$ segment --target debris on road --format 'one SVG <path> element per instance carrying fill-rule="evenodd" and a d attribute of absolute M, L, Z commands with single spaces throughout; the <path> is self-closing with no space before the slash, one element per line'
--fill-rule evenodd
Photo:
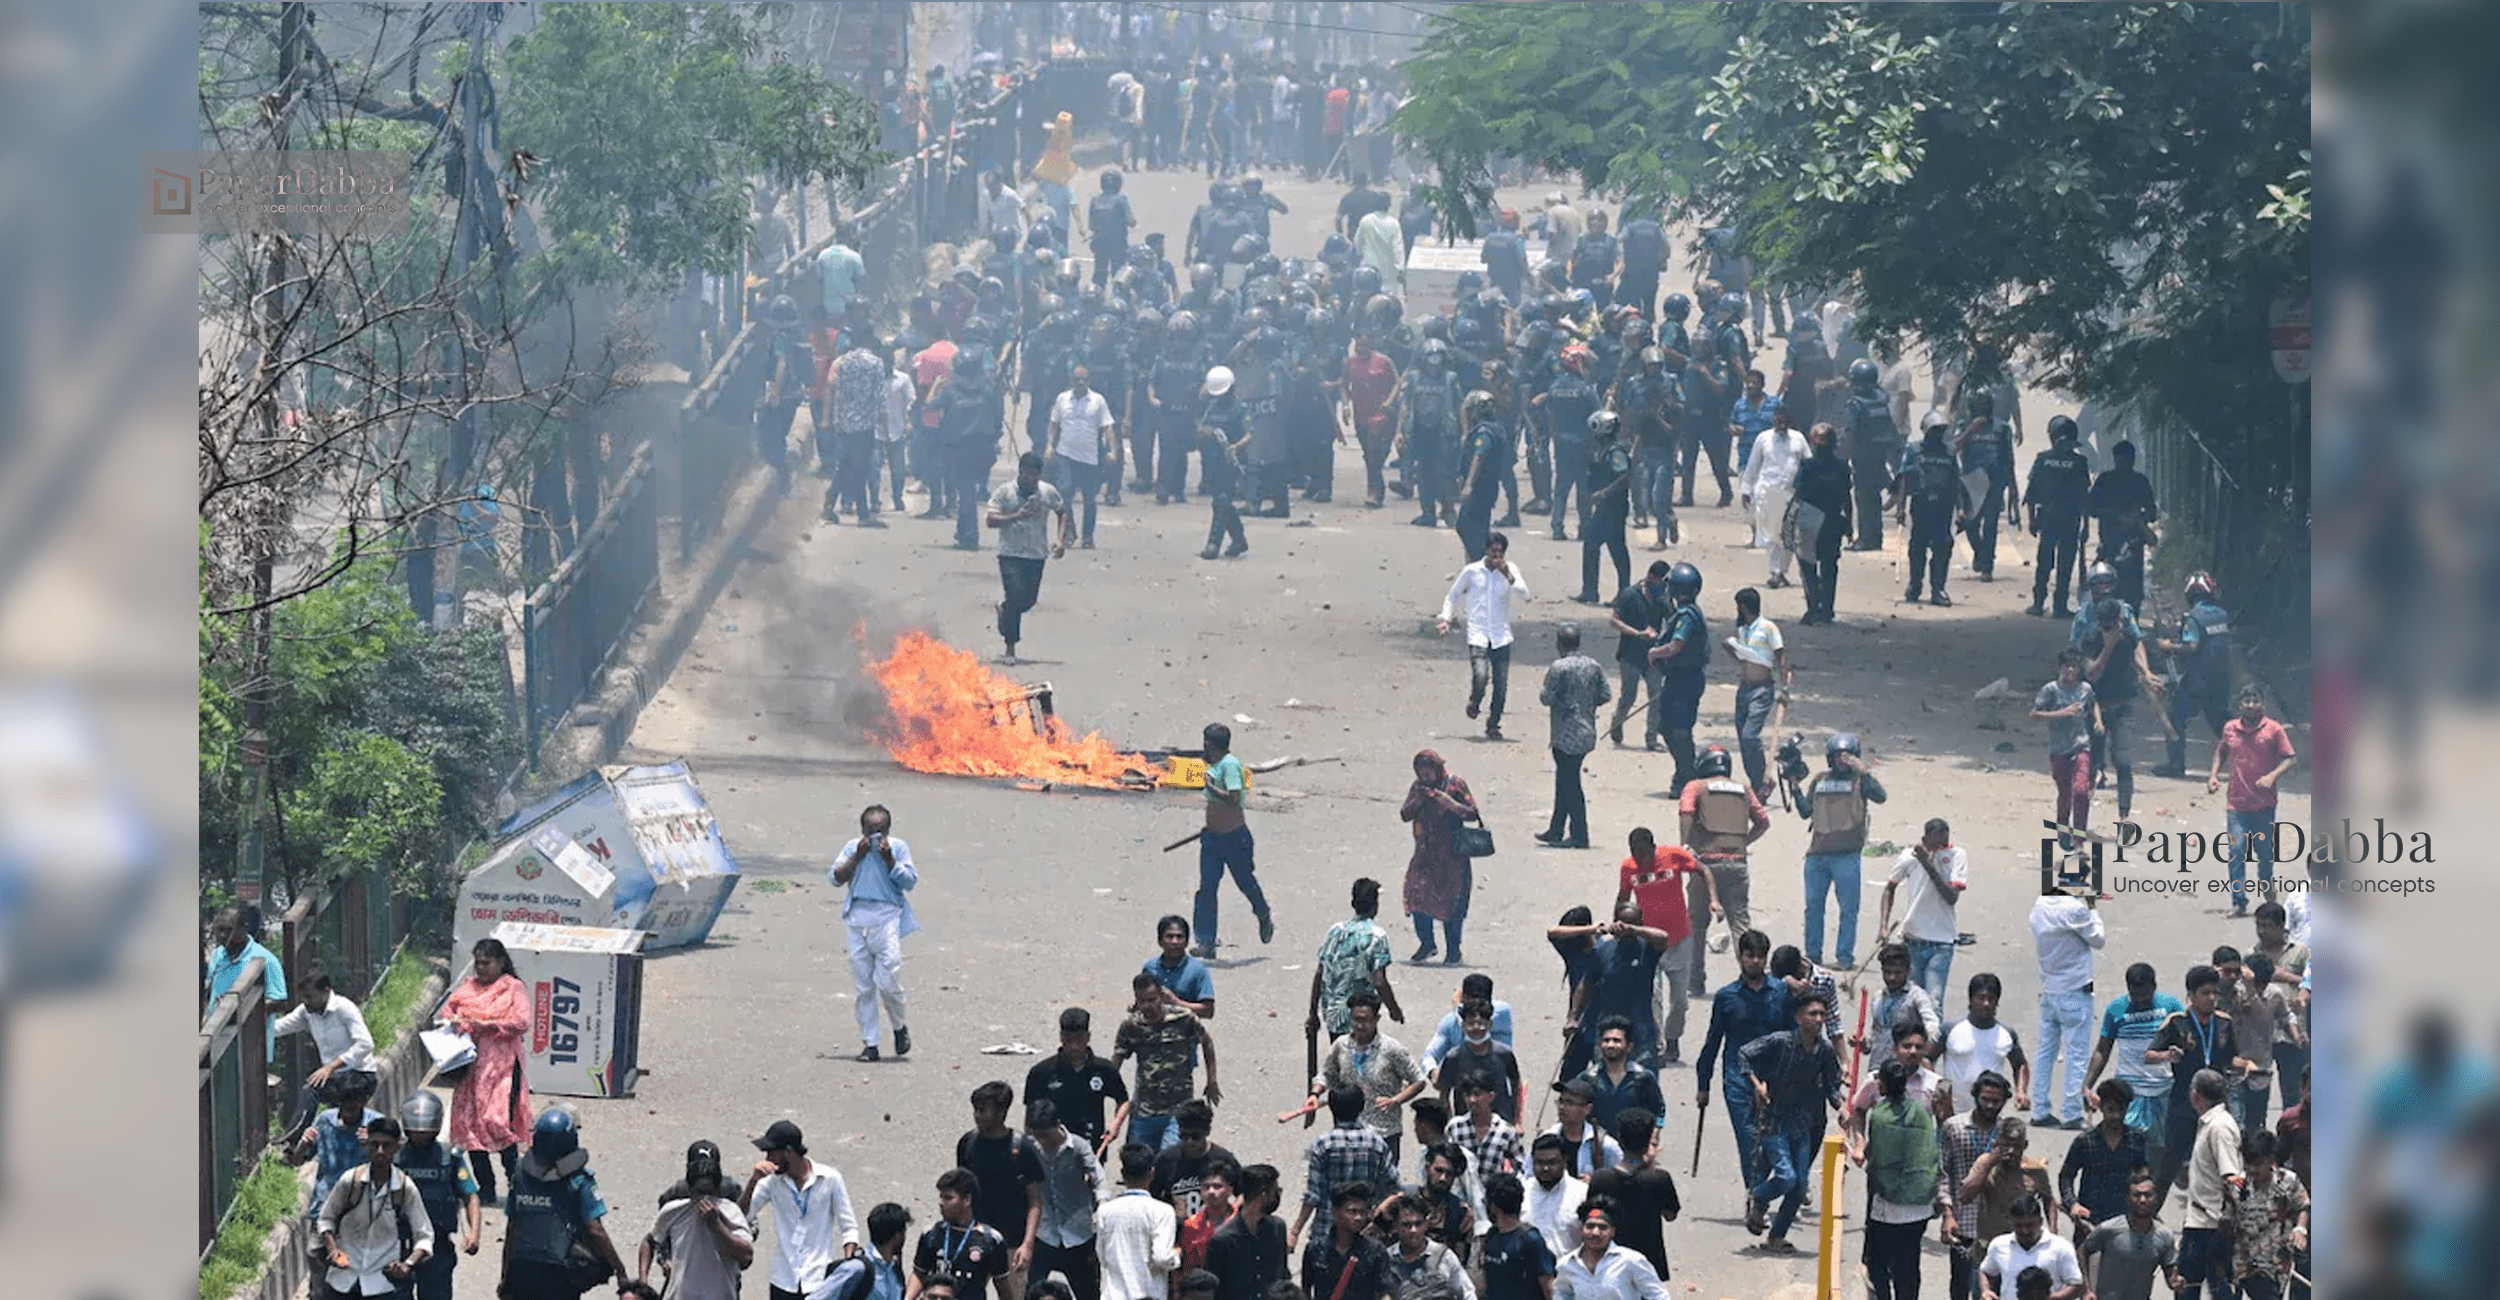
<path fill-rule="evenodd" d="M 1007 1043 L 995 1044 L 980 1049 L 983 1055 L 1021 1056 L 1040 1054 L 1040 1049 L 1020 1041 L 1012 1041 Z"/>

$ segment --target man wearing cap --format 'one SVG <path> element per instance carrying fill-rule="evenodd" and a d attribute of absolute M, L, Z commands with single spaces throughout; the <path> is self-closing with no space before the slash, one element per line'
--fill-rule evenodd
<path fill-rule="evenodd" d="M 439 1140 L 445 1110 L 439 1097 L 429 1091 L 419 1091 L 402 1104 L 399 1117 L 406 1136 L 395 1162 L 415 1185 L 432 1226 L 431 1252 L 412 1274 L 414 1300 L 450 1300 L 453 1293 L 453 1275 L 458 1253 L 477 1254 L 482 1228 L 479 1192 L 463 1152 Z M 452 1246 L 452 1236 L 465 1212 L 467 1229 L 457 1253 Z"/>
<path fill-rule="evenodd" d="M 881 1059 L 878 1038 L 880 1004 L 886 1021 L 892 1025 L 897 1058 L 908 1056 L 911 1048 L 904 995 L 900 980 L 901 940 L 920 928 L 908 895 L 919 879 L 907 842 L 890 837 L 891 812 L 882 805 L 871 805 L 860 814 L 860 835 L 843 845 L 828 874 L 835 887 L 849 886 L 844 911 L 856 1017 L 864 1047 L 854 1060 L 872 1063 Z"/>
<path fill-rule="evenodd" d="M 776 1248 L 770 1285 L 770 1300 L 801 1300 L 827 1276 L 839 1262 L 856 1256 L 860 1249 L 859 1226 L 840 1173 L 809 1159 L 800 1127 L 787 1119 L 775 1121 L 753 1145 L 763 1154 L 738 1198 L 738 1208 L 751 1225 L 758 1219 L 757 1202 L 773 1210 Z"/>
<path fill-rule="evenodd" d="M 635 1280 L 647 1284 L 654 1259 L 665 1261 L 667 1294 L 675 1300 L 738 1300 L 740 1272 L 754 1259 L 753 1229 L 728 1195 L 721 1148 L 707 1140 L 698 1140 L 687 1149 L 684 1180 L 664 1194 L 658 1214 L 641 1247 Z"/>

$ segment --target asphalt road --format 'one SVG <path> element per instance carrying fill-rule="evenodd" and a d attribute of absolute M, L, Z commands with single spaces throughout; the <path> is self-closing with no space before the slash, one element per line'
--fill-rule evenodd
<path fill-rule="evenodd" d="M 817 485 L 804 479 L 635 731 L 629 757 L 690 759 L 747 874 L 709 945 L 649 962 L 641 1040 L 646 1076 L 635 1098 L 582 1103 L 585 1137 L 628 1258 L 692 1139 L 709 1136 L 736 1155 L 774 1119 L 793 1118 L 845 1177 L 857 1207 L 898 1199 L 925 1225 L 975 1085 L 995 1077 L 1019 1084 L 1034 1057 L 984 1055 L 993 1044 L 1052 1045 L 1061 1007 L 1089 1006 L 1107 1043 L 1160 914 L 1190 911 L 1195 853 L 1157 851 L 1199 824 L 1196 794 L 1047 791 L 900 771 L 866 735 L 877 693 L 860 679 L 861 652 L 912 626 L 994 657 L 995 558 L 949 550 L 950 525 L 898 518 L 883 532 L 816 522 Z M 1431 618 L 1463 558 L 1454 534 L 1407 526 L 1407 511 L 1362 509 L 1359 457 L 1340 449 L 1337 503 L 1251 523 L 1246 559 L 1200 562 L 1206 508 L 1129 502 L 1102 515 L 1099 549 L 1051 563 L 1015 676 L 1054 684 L 1060 716 L 1131 747 L 1189 746 L 1207 721 L 1230 722 L 1243 758 L 1336 757 L 1257 780 L 1250 814 L 1280 933 L 1262 947 L 1241 897 L 1226 886 L 1216 1039 L 1226 1093 L 1215 1138 L 1243 1160 L 1276 1163 L 1299 1193 L 1305 1131 L 1273 1119 L 1302 1095 L 1302 1013 L 1318 937 L 1345 914 L 1348 883 L 1369 874 L 1395 899 L 1411 841 L 1396 812 L 1416 749 L 1439 749 L 1482 801 L 1501 852 L 1480 864 L 1465 952 L 1516 1008 L 1524 1070 L 1550 1079 L 1565 1007 L 1544 928 L 1574 902 L 1604 909 L 1632 826 L 1674 827 L 1666 757 L 1601 745 L 1587 771 L 1596 850 L 1538 849 L 1552 784 L 1536 690 L 1559 621 L 1579 621 L 1604 655 L 1603 613 L 1569 604 L 1581 551 L 1519 528 L 1513 553 L 1538 599 L 1520 609 L 1510 741 L 1487 744 L 1464 716 L 1464 638 L 1434 636 Z M 2029 1043 L 2037 1030 L 2035 965 L 2024 919 L 2036 890 L 2039 820 L 2052 808 L 2040 727 L 2023 717 L 2030 691 L 2050 675 L 2065 627 L 2029 618 L 2026 557 L 2007 554 L 1992 586 L 1956 571 L 1953 609 L 1901 606 L 1903 536 L 1890 529 L 1888 554 L 1846 558 L 1836 628 L 1797 628 L 1798 589 L 1766 593 L 1797 669 L 1791 731 L 1856 730 L 1892 797 L 1876 811 L 1873 839 L 1910 843 L 1928 816 L 1947 816 L 1974 863 L 1954 984 L 1986 969 L 2005 979 L 2007 1016 Z M 890 805 L 924 872 L 905 972 L 917 1049 L 909 1061 L 860 1066 L 830 858 L 869 801 Z M 1813 1224 L 1800 1224 L 1793 1258 L 1751 1248 L 1725 1120 L 1708 1118 L 1699 1179 L 1690 1179 L 1693 1090 L 1670 1086 L 1667 1153 L 1687 1209 L 1668 1237 L 1678 1291 L 1760 1296 L 1815 1279 Z M 2112 933 L 2099 969 L 2106 997 L 2129 961 L 2153 961 L 2169 988 L 2216 943 L 2251 941 L 2218 899 L 2123 896 L 2103 907 Z M 1735 510 L 1687 510 L 1681 557 L 1702 567 L 1714 632 L 1731 622 L 1732 592 L 1765 576 Z M 1781 944 L 1801 937 L 1803 823 L 1778 813 L 1755 853 L 1755 920 Z M 2195 784 L 2140 776 L 2137 817 L 2151 829 L 2220 830 L 2222 801 Z M 1462 972 L 1401 964 L 1393 972 L 1410 1020 L 1387 1031 L 1419 1049 Z M 1339 191 L 1280 179 L 1279 253 L 1315 251 Z M 1205 179 L 1164 173 L 1131 180 L 1143 225 L 1179 234 Z M 1733 744 L 1729 678 L 1714 672 L 1700 736 Z M 1886 859 L 1869 859 L 1858 950 L 1869 956 Z M 490 1296 L 490 1268 L 468 1267 L 459 1294 Z M 1853 1218 L 1841 1274 L 1861 1292 Z M 1972 693 L 2002 675 L 2013 698 L 1975 704 Z M 1385 916 L 1402 956 L 1414 945 L 1402 919 Z M 1707 1023 L 1699 1007 L 1684 1042 L 1690 1059 Z M 1944 1259 L 1930 1245 L 1929 1286 L 1944 1287 Z M 2045 1133 L 2035 1150 L 2062 1157 L 2066 1137 Z M 2028 393 L 2031 429 L 2055 407 Z M 2159 759 L 2149 719 L 2140 768 Z M 2284 815 L 2306 819 L 2305 785 Z"/>

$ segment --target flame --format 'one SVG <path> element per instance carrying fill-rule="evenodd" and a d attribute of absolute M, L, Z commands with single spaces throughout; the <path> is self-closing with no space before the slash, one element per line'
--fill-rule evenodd
<path fill-rule="evenodd" d="M 1006 705 L 1026 699 L 1027 686 L 989 668 L 974 654 L 918 632 L 904 632 L 890 656 L 869 666 L 886 694 L 891 721 L 877 738 L 905 768 L 925 773 L 988 777 L 1017 777 L 1099 788 L 1126 788 L 1151 783 L 1163 767 L 1140 754 L 1122 752 L 1096 732 L 1077 738 L 1056 717 L 1046 718 L 1043 731 L 1035 731 L 1020 705 L 1012 715 Z"/>

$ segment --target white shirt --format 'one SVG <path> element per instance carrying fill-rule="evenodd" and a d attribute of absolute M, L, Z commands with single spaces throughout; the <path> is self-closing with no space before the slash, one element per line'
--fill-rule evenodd
<path fill-rule="evenodd" d="M 1101 1293 L 1105 1300 L 1164 1300 L 1168 1290 L 1166 1279 L 1178 1266 L 1176 1213 L 1170 1204 L 1152 1197 L 1144 1189 L 1130 1188 L 1108 1201 L 1096 1214 L 1096 1243 L 1101 1272 Z"/>
<path fill-rule="evenodd" d="M 1750 456 L 1742 476 L 1741 494 L 1756 497 L 1791 489 L 1800 466 L 1810 450 L 1804 435 L 1793 429 L 1782 429 L 1775 426 L 1756 434 Z"/>
<path fill-rule="evenodd" d="M 768 1174 L 756 1187 L 750 1203 L 759 1215 L 765 1207 L 773 1210 L 776 1246 L 770 1285 L 788 1291 L 803 1292 L 816 1283 L 840 1260 L 842 1245 L 860 1243 L 859 1227 L 841 1175 L 822 1161 L 812 1161 L 803 1185 L 795 1185 L 780 1173 Z"/>
<path fill-rule="evenodd" d="M 884 419 L 877 432 L 878 441 L 886 443 L 901 441 L 909 434 L 911 408 L 917 395 L 916 385 L 911 375 L 906 370 L 896 369 L 890 372 L 885 399 Z"/>
<path fill-rule="evenodd" d="M 1558 1258 L 1553 1297 L 1558 1300 L 1672 1300 L 1672 1293 L 1646 1258 L 1627 1247 L 1618 1244 L 1610 1247 L 1592 1270 L 1577 1250 Z"/>
<path fill-rule="evenodd" d="M 1051 421 L 1057 432 L 1054 450 L 1057 455 L 1078 463 L 1095 464 L 1100 460 L 1104 435 L 1114 424 L 1114 416 L 1101 392 L 1089 388 L 1083 399 L 1079 400 L 1073 390 L 1062 392 L 1053 403 Z"/>
<path fill-rule="evenodd" d="M 1015 188 L 1003 185 L 994 193 L 984 188 L 978 198 L 979 219 L 982 233 L 986 236 L 1003 227 L 1012 227 L 1021 236 L 1025 227 L 1022 200 Z"/>
<path fill-rule="evenodd" d="M 1955 1113 L 1967 1113 L 1973 1108 L 1972 1087 L 1981 1074 L 1992 1071 L 2013 1082 L 2012 1058 L 2020 1049 L 2019 1037 L 2015 1030 L 2001 1019 L 1987 1029 L 1978 1028 L 1966 1019 L 1958 1021 L 1945 1032 L 1944 1047 L 1937 1064 L 1952 1086 Z"/>
<path fill-rule="evenodd" d="M 1576 1163 L 1570 1177 L 1584 1181 L 1599 1169 L 1609 1168 L 1621 1163 L 1624 1154 L 1616 1140 L 1602 1131 L 1592 1120 L 1584 1124 L 1582 1137 L 1576 1142 L 1565 1134 L 1559 1120 L 1545 1132 L 1562 1138 L 1574 1151 Z M 1556 1251 L 1557 1258 L 1563 1252 Z"/>
<path fill-rule="evenodd" d="M 1878 377 L 1878 387 L 1885 393 L 1896 430 L 1904 438 L 1911 433 L 1910 414 L 1914 396 L 1914 372 L 1906 360 L 1896 360 L 1891 365 L 1883 367 Z"/>
<path fill-rule="evenodd" d="M 2014 1292 L 2016 1281 L 2025 1268 L 2038 1266 L 2048 1273 L 2052 1290 L 2083 1281 L 2080 1262 L 2073 1245 L 2067 1237 L 2044 1229 L 2034 1246 L 2023 1248 L 2010 1232 L 1994 1239 L 1988 1246 L 1980 1271 L 1998 1279 L 1997 1294 L 2010 1300 Z"/>
<path fill-rule="evenodd" d="M 273 1036 L 309 1031 L 323 1063 L 338 1062 L 343 1070 L 369 1071 L 374 1069 L 371 1059 L 374 1045 L 370 1032 L 356 1004 L 334 990 L 322 1012 L 314 1012 L 303 1003 L 280 1018 L 270 1029 Z"/>
<path fill-rule="evenodd" d="M 392 1294 L 396 1285 L 382 1270 L 400 1260 L 421 1261 L 430 1256 L 434 1232 L 414 1181 L 393 1167 L 386 1190 L 376 1196 L 370 1186 L 371 1165 L 364 1163 L 341 1176 L 318 1211 L 317 1231 L 335 1233 L 338 1246 L 350 1259 L 349 1268 L 325 1268 L 325 1281 L 331 1289 L 356 1295 L 383 1296 Z M 403 1215 L 411 1230 L 412 1248 L 404 1258 L 400 1250 L 400 1228 Z"/>
<path fill-rule="evenodd" d="M 718 1236 L 701 1220 L 696 1199 L 673 1200 L 663 1205 L 646 1239 L 664 1245 L 670 1265 L 669 1294 L 682 1300 L 735 1300 L 739 1293 L 739 1268 L 728 1258 Z M 733 1238 L 752 1245 L 753 1231 L 732 1197 L 715 1198 L 721 1220 Z"/>
<path fill-rule="evenodd" d="M 2286 929 L 2291 940 L 2307 948 L 2311 943 L 2312 921 L 2311 904 L 2306 890 L 2289 893 L 2283 899 L 2286 915 Z"/>
<path fill-rule="evenodd" d="M 2036 947 L 2043 993 L 2071 993 L 2083 990 L 2094 981 L 2093 952 L 2105 945 L 2105 926 L 2098 911 L 2070 893 L 2043 894 L 2030 910 L 2029 925 Z"/>
<path fill-rule="evenodd" d="M 1586 1181 L 1565 1175 L 1550 1192 L 1533 1177 L 1525 1179 L 1522 1220 L 1540 1231 L 1550 1252 L 1559 1260 L 1577 1250 L 1582 1240 L 1577 1213 L 1588 1194 Z"/>
<path fill-rule="evenodd" d="M 1513 639 L 1510 624 L 1510 600 L 1514 591 L 1521 602 L 1533 599 L 1524 580 L 1514 581 L 1479 560 L 1464 567 L 1456 578 L 1440 612 L 1440 620 L 1454 623 L 1461 622 L 1461 610 L 1469 645 L 1494 649 L 1510 645 Z M 1511 574 L 1521 572 L 1516 561 L 1508 561 Z"/>
<path fill-rule="evenodd" d="M 1902 938 L 1952 944 L 1958 938 L 1957 908 L 1935 889 L 1913 851 L 1905 850 L 1898 859 L 1891 879 L 1904 901 Z M 1949 845 L 1934 855 L 1937 872 L 1949 884 L 1968 884 L 1967 854 L 1957 846 Z"/>

